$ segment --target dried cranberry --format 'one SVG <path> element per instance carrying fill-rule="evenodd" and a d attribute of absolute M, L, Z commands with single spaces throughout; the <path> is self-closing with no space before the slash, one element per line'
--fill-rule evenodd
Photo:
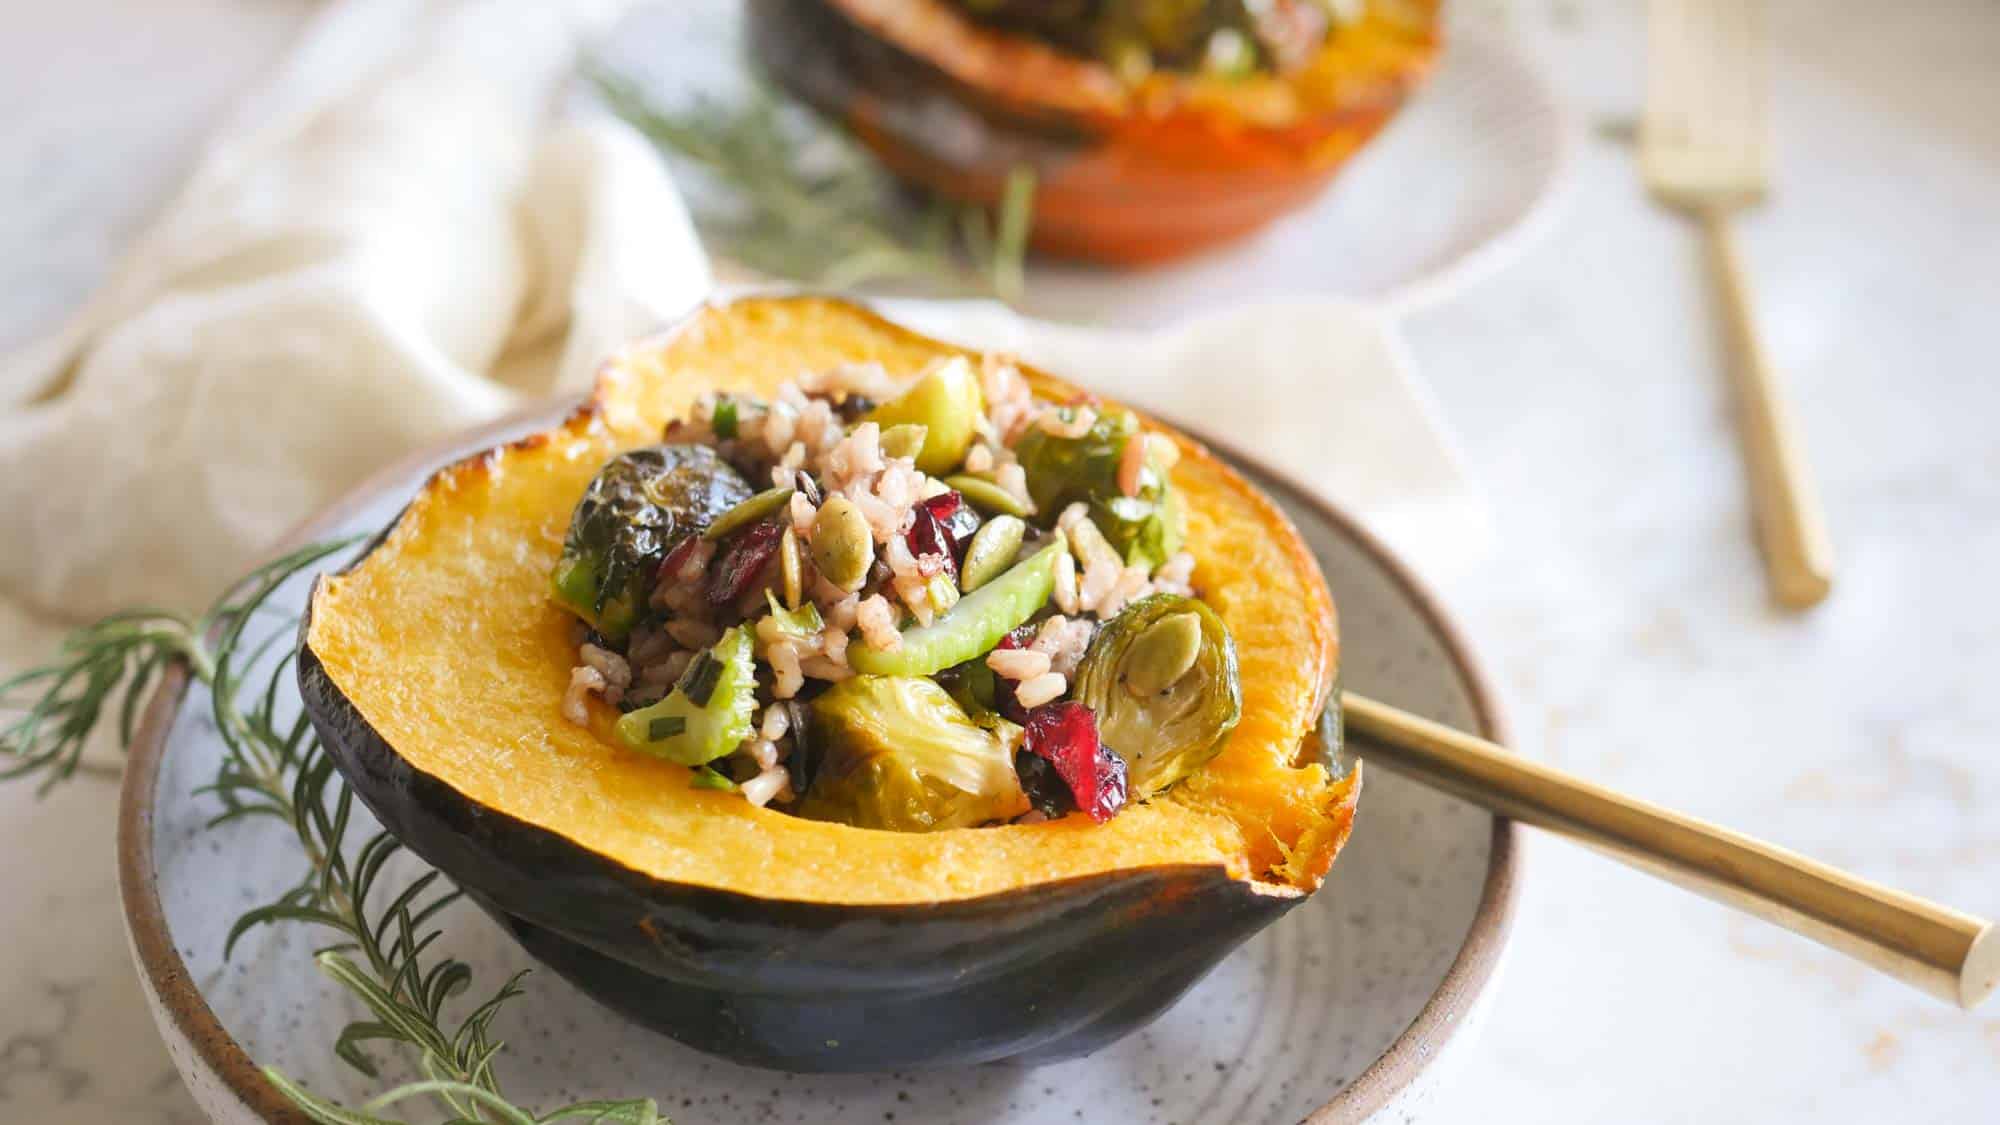
<path fill-rule="evenodd" d="M 1100 742 L 1094 713 L 1085 705 L 1075 702 L 1055 702 L 1036 707 L 1027 715 L 1025 747 L 1028 752 L 1049 762 L 1067 785 L 1077 806 L 1098 823 L 1106 822 L 1123 808 L 1127 799 L 1127 771 L 1123 759 Z"/>
<path fill-rule="evenodd" d="M 947 520 L 955 514 L 962 505 L 962 496 L 953 489 L 928 498 L 920 502 L 920 506 L 924 508 L 941 521 Z"/>
<path fill-rule="evenodd" d="M 925 504 L 919 504 L 912 511 L 913 520 L 910 528 L 904 535 L 911 554 L 920 558 L 927 555 L 942 558 L 944 565 L 943 569 L 955 579 L 957 572 L 954 545 L 947 530 Z"/>
<path fill-rule="evenodd" d="M 1049 819 L 1058 819 L 1077 808 L 1075 801 L 1067 785 L 1049 762 L 1025 751 L 1015 754 L 1015 765 L 1022 788 L 1033 808 Z"/>
<path fill-rule="evenodd" d="M 950 536 L 956 560 L 962 563 L 964 552 L 983 521 L 969 504 L 964 503 L 960 493 L 953 491 L 922 501 L 922 506 L 929 510 Z"/>
<path fill-rule="evenodd" d="M 731 605 L 748 592 L 777 553 L 782 539 L 783 527 L 779 521 L 767 520 L 755 524 L 733 535 L 712 568 L 708 593 L 709 602 L 717 607 Z"/>

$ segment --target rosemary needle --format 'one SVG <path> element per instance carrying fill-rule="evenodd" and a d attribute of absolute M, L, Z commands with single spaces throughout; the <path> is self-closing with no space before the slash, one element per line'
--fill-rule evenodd
<path fill-rule="evenodd" d="M 680 165 L 692 167 L 718 191 L 689 193 L 697 224 L 720 251 L 759 272 L 836 289 L 888 282 L 921 283 L 950 292 L 987 291 L 1007 301 L 1019 300 L 1025 285 L 1024 264 L 1032 218 L 1035 175 L 1025 164 L 1012 168 L 995 212 L 928 196 L 916 199 L 850 138 L 758 85 L 738 104 L 705 97 L 677 110 L 654 101 L 632 80 L 599 67 L 589 75 L 605 105 Z"/>
<path fill-rule="evenodd" d="M 323 1125 L 398 1125 L 384 1114 L 407 1101 L 429 1102 L 457 1122 L 537 1123 L 573 1120 L 635 1125 L 666 1125 L 653 1099 L 578 1102 L 540 1113 L 518 1106 L 502 1092 L 495 1068 L 503 1047 L 491 1024 L 520 990 L 518 973 L 483 1002 L 455 1016 L 453 1001 L 471 986 L 471 968 L 437 951 L 437 916 L 460 895 L 435 869 L 395 879 L 389 862 L 402 848 L 387 832 L 363 833 L 351 822 L 355 799 L 291 698 L 296 618 L 274 611 L 269 600 L 289 580 L 353 543 L 349 541 L 305 547 L 254 571 L 198 618 L 153 611 L 120 613 L 73 631 L 53 661 L 0 683 L 0 705 L 21 710 L 0 728 L 0 778 L 40 775 L 44 790 L 77 772 L 81 747 L 92 731 L 112 721 L 121 745 L 130 745 L 138 704 L 158 673 L 178 659 L 204 688 L 223 751 L 214 779 L 200 790 L 221 806 L 208 827 L 261 817 L 277 819 L 294 833 L 306 869 L 294 887 L 238 918 L 225 941 L 225 956 L 245 934 L 262 925 L 302 921 L 333 931 L 337 943 L 314 954 L 318 969 L 360 1000 L 370 1016 L 347 1025 L 331 1046 L 337 1057 L 372 1078 L 378 1071 L 365 1046 L 382 1042 L 400 1046 L 423 1078 L 394 1087 L 355 1108 L 307 1090 L 273 1067 L 263 1073 L 306 1117 Z"/>

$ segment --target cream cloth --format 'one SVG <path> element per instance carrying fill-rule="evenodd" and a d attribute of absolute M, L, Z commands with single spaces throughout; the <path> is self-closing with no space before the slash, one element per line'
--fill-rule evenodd
<path fill-rule="evenodd" d="M 677 191 L 649 147 L 615 120 L 563 118 L 556 110 L 579 48 L 612 25 L 622 4 L 528 0 L 345 0 L 318 16 L 295 51 L 212 142 L 191 179 L 99 294 L 62 331 L 0 365 L 0 507 L 9 520 L 0 551 L 0 666 L 40 656 L 60 625 L 136 604 L 199 607 L 289 526 L 391 458 L 536 398 L 586 386 L 597 360 L 618 343 L 660 325 L 711 292 L 710 272 Z M 1371 518 L 1398 542 L 1443 564 L 1476 548 L 1484 527 L 1451 451 L 1382 317 L 1363 307 L 1316 299 L 1240 309 L 1144 339 L 1024 321 L 991 304 L 895 303 L 894 312 L 938 334 L 1001 347 L 1254 449 Z"/>

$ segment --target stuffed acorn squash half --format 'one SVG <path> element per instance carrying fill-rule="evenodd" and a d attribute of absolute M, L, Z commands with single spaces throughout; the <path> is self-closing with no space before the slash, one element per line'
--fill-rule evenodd
<path fill-rule="evenodd" d="M 1083 1054 L 1151 1020 L 1233 948 L 1316 890 L 1350 832 L 1360 777 L 1328 770 L 1336 653 L 1334 607 L 1313 558 L 1275 505 L 1188 437 L 1041 373 L 929 340 L 840 300 L 794 297 L 711 305 L 609 363 L 590 402 L 556 427 L 441 469 L 360 559 L 313 590 L 298 663 L 304 703 L 332 758 L 378 818 L 564 976 L 632 1019 L 732 1061 L 800 1071 L 879 1070 Z"/>
<path fill-rule="evenodd" d="M 948 198 L 990 205 L 1003 199 L 1012 171 L 1024 167 L 1035 173 L 1033 245 L 1050 254 L 1120 265 L 1165 261 L 1241 237 L 1308 202 L 1386 124 L 1429 74 L 1443 42 L 1438 0 L 859 0 L 752 0 L 747 10 L 752 48 L 773 80 L 847 129 L 895 174 Z"/>

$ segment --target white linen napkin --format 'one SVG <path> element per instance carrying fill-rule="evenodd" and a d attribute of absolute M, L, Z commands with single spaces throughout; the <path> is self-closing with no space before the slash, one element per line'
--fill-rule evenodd
<path fill-rule="evenodd" d="M 202 605 L 285 529 L 387 460 L 534 398 L 586 386 L 598 359 L 620 342 L 663 324 L 711 291 L 710 269 L 664 166 L 634 133 L 611 119 L 562 119 L 554 107 L 580 46 L 613 25 L 620 2 L 342 0 L 317 17 L 297 48 L 212 142 L 187 185 L 72 324 L 0 365 L 0 510 L 8 513 L 0 573 L 0 668 L 42 656 L 57 626 L 137 604 Z M 892 302 L 892 312 L 938 335 L 1002 348 L 1252 449 L 1364 515 L 1400 545 L 1439 566 L 1477 554 L 1486 526 L 1436 418 L 1383 315 L 1362 306 L 1313 299 L 1241 308 L 1145 338 L 1025 321 L 990 303 Z"/>

